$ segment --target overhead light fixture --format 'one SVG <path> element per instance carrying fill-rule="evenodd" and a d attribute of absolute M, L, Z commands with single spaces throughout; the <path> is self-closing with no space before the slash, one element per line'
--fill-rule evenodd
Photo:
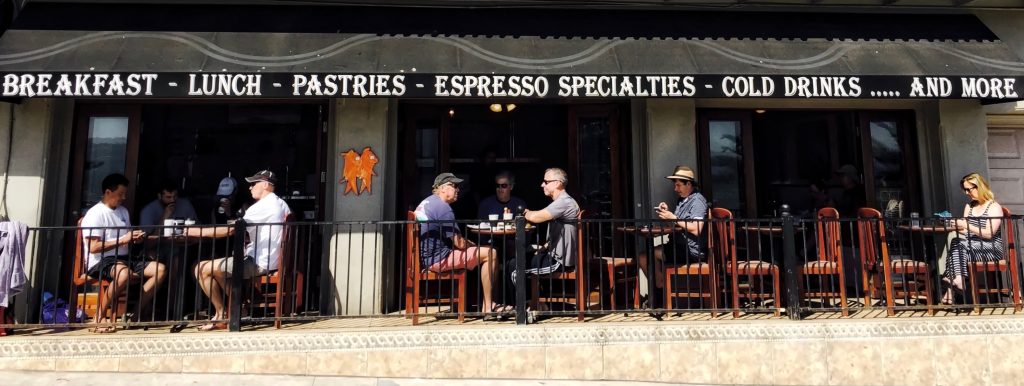
<path fill-rule="evenodd" d="M 754 111 L 758 114 L 763 114 L 767 111 L 764 109 L 757 109 Z"/>
<path fill-rule="evenodd" d="M 453 109 L 449 109 L 448 113 L 449 117 L 454 117 L 455 113 L 455 110 Z"/>
<path fill-rule="evenodd" d="M 510 103 L 505 106 L 507 112 L 509 112 L 513 111 L 516 107 L 516 105 L 512 103 Z"/>
<path fill-rule="evenodd" d="M 502 112 L 503 108 L 501 104 L 500 104 L 494 103 L 496 104 L 491 104 L 489 108 L 492 112 L 499 113 L 497 112 Z"/>

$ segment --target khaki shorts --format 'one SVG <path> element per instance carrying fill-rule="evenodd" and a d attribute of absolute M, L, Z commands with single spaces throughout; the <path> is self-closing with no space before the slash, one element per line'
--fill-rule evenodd
<path fill-rule="evenodd" d="M 243 279 L 249 279 L 255 276 L 263 275 L 268 273 L 268 271 L 258 266 L 253 258 L 247 256 L 243 262 Z M 212 263 L 214 264 L 214 269 L 227 273 L 227 277 L 231 277 L 233 274 L 233 258 L 228 257 L 226 258 L 222 258 L 214 259 Z"/>

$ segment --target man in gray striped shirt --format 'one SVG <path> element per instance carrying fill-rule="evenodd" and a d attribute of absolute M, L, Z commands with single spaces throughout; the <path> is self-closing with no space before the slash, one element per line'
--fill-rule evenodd
<path fill-rule="evenodd" d="M 660 247 L 655 249 L 655 270 L 654 275 L 656 288 L 663 289 L 665 284 L 664 267 L 666 258 L 672 266 L 690 264 L 703 261 L 706 254 L 706 244 L 703 237 L 704 222 L 708 213 L 707 199 L 697 190 L 697 181 L 694 171 L 689 167 L 680 165 L 675 168 L 673 174 L 665 177 L 673 182 L 673 190 L 680 197 L 674 209 L 670 211 L 667 203 L 662 202 L 657 206 L 655 215 L 661 220 L 676 220 L 675 225 L 680 231 L 673 233 L 669 242 Z M 650 297 L 650 307 L 662 307 L 664 291 L 659 290 Z M 649 259 L 645 256 L 641 256 L 637 261 L 647 277 L 651 277 L 648 269 Z"/>

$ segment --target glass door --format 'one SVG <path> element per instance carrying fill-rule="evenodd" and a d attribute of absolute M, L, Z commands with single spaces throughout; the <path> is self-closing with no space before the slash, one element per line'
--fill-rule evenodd
<path fill-rule="evenodd" d="M 747 188 L 755 186 L 753 143 L 750 114 L 743 112 L 710 112 L 701 116 L 701 150 L 704 155 L 701 159 L 700 178 L 704 182 L 700 188 L 714 206 L 728 209 L 738 216 L 755 217 L 757 212 L 755 190 Z"/>
<path fill-rule="evenodd" d="M 865 176 L 864 186 L 867 193 L 867 205 L 880 210 L 888 217 L 905 217 L 910 211 L 919 209 L 918 199 L 919 195 L 916 174 L 912 173 L 916 169 L 916 154 L 911 127 L 912 117 L 907 113 L 889 113 L 871 112 L 860 114 L 860 124 Z"/>
<path fill-rule="evenodd" d="M 66 220 L 69 225 L 74 225 L 79 217 L 83 216 L 88 209 L 99 201 L 102 195 L 101 184 L 103 178 L 112 173 L 121 173 L 127 176 L 134 185 L 137 181 L 137 165 L 140 124 L 140 106 L 95 106 L 85 105 L 79 107 L 75 133 L 76 149 L 73 162 L 71 192 Z M 127 209 L 133 207 L 134 195 L 130 194 L 124 205 Z"/>

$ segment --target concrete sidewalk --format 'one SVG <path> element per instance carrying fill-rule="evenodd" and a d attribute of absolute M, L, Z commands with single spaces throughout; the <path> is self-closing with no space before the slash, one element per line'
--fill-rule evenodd
<path fill-rule="evenodd" d="M 609 381 L 537 380 L 503 380 L 485 379 L 475 380 L 441 379 L 373 378 L 347 377 L 276 375 L 171 373 L 76 372 L 6 371 L 0 371 L 0 378 L 3 385 L 34 386 L 102 386 L 209 385 L 284 386 L 320 386 L 331 385 L 364 386 L 531 386 L 597 386 L 620 385 L 626 386 L 661 385 L 666 383 Z"/>

